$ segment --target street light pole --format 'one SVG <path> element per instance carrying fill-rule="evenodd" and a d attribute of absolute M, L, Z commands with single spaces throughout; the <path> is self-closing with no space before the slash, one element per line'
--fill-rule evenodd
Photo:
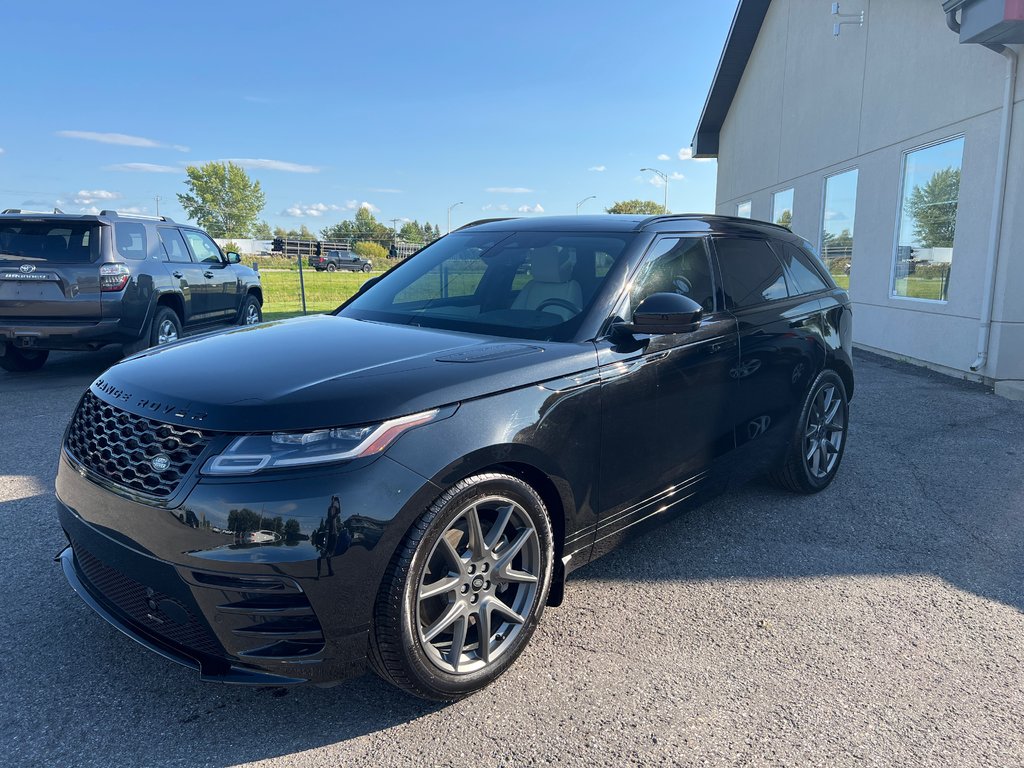
<path fill-rule="evenodd" d="M 659 176 L 664 181 L 664 211 L 667 215 L 669 211 L 668 206 L 668 192 L 669 176 L 665 173 L 659 170 L 651 168 L 642 168 L 641 172 L 649 171 Z"/>
<path fill-rule="evenodd" d="M 576 203 L 576 215 L 579 215 L 579 210 L 581 206 L 586 202 L 591 199 L 595 199 L 597 195 L 591 195 Z"/>
<path fill-rule="evenodd" d="M 447 230 L 446 234 L 451 232 L 451 214 L 453 209 L 464 203 L 461 201 L 453 204 L 448 207 L 448 217 Z"/>

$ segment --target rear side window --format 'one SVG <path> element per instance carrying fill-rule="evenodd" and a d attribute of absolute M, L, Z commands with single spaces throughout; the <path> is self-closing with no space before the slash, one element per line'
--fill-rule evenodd
<path fill-rule="evenodd" d="M 148 255 L 146 228 L 144 224 L 135 222 L 119 222 L 114 225 L 115 245 L 118 253 L 124 258 L 136 260 L 144 260 Z"/>
<path fill-rule="evenodd" d="M 186 247 L 185 243 L 179 230 L 170 228 L 159 228 L 158 230 L 161 241 L 167 256 L 167 260 L 171 262 L 182 262 L 186 263 L 191 262 L 191 258 Z"/>
<path fill-rule="evenodd" d="M 714 242 L 721 270 L 727 307 L 739 309 L 778 299 L 787 298 L 788 292 L 782 264 L 766 241 L 757 239 L 737 238 L 716 238 Z"/>
<path fill-rule="evenodd" d="M 0 223 L 0 259 L 38 263 L 88 263 L 96 261 L 100 253 L 100 224 L 93 222 L 81 222 L 34 220 L 7 220 Z"/>
<path fill-rule="evenodd" d="M 781 244 L 779 252 L 783 254 L 785 263 L 793 283 L 793 293 L 806 294 L 813 293 L 824 290 L 829 287 L 818 271 L 813 266 L 809 257 L 798 248 L 790 244 Z"/>

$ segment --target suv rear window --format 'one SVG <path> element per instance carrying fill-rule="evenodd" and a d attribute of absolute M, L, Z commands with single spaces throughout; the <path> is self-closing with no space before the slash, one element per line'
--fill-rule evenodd
<path fill-rule="evenodd" d="M 38 220 L 5 220 L 0 223 L 0 259 L 21 261 L 51 263 L 87 263 L 96 261 L 100 253 L 100 225 L 95 222 L 52 221 Z"/>

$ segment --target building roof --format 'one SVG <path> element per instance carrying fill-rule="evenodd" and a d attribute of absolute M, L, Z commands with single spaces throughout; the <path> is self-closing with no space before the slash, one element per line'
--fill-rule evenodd
<path fill-rule="evenodd" d="M 766 15 L 771 0 L 739 0 L 738 4 L 718 66 L 691 145 L 694 157 L 717 157 L 719 149 L 719 134 L 729 110 Z"/>

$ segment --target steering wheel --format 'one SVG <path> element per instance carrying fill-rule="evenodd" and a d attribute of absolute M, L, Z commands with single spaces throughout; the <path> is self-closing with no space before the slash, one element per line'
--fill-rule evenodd
<path fill-rule="evenodd" d="M 678 292 L 684 295 L 689 295 L 692 290 L 692 286 L 689 280 L 683 276 L 676 276 L 673 280 L 673 284 L 677 291 Z"/>
<path fill-rule="evenodd" d="M 574 315 L 580 313 L 580 308 L 574 305 L 572 302 L 558 298 L 550 298 L 541 302 L 535 309 L 537 311 L 544 311 L 545 307 L 550 306 L 555 306 L 569 311 Z"/>

